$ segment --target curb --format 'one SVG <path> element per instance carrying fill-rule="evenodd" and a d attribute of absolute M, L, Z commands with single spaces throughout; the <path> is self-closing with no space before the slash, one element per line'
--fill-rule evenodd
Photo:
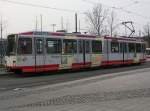
<path fill-rule="evenodd" d="M 9 72 L 0 72 L 0 76 L 12 74 Z"/>
<path fill-rule="evenodd" d="M 1 68 L 0 69 L 0 76 L 5 75 L 11 74 L 9 73 L 11 72 L 7 72 L 5 69 Z"/>

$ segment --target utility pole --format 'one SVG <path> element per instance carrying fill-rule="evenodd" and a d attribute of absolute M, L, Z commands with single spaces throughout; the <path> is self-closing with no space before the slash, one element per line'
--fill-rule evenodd
<path fill-rule="evenodd" d="M 139 30 L 139 37 L 141 37 L 141 30 Z"/>
<path fill-rule="evenodd" d="M 61 17 L 61 30 L 64 30 L 64 27 L 63 24 L 64 26 L 63 21 L 63 17 Z"/>
<path fill-rule="evenodd" d="M 148 47 L 150 47 L 150 27 L 148 25 Z"/>
<path fill-rule="evenodd" d="M 80 28 L 80 19 L 79 22 L 79 33 L 81 29 Z"/>
<path fill-rule="evenodd" d="M 1 51 L 0 49 L 1 53 L 1 62 L 0 60 L 2 66 L 2 60 L 3 56 L 2 51 L 3 53 L 3 43 L 2 45 L 3 41 L 2 39 L 3 39 L 2 35 L 3 36 L 2 32 L 3 30 L 2 17 L 1 18 L 0 29 L 1 37 L 1 41 L 0 39 L 1 45 L 1 49 L 0 47 Z"/>
<path fill-rule="evenodd" d="M 66 30 L 68 33 L 69 27 L 69 20 L 67 20 L 66 25 Z"/>
<path fill-rule="evenodd" d="M 40 15 L 41 19 L 41 33 L 42 33 L 43 28 L 42 30 L 43 27 L 43 23 L 42 22 L 43 22 L 42 17 L 44 16 Z"/>
<path fill-rule="evenodd" d="M 37 17 L 36 15 L 35 27 L 35 31 L 37 32 L 38 28 L 38 24 Z"/>
<path fill-rule="evenodd" d="M 78 32 L 77 29 L 78 25 L 77 27 L 77 13 L 75 13 L 75 32 L 77 33 Z"/>
<path fill-rule="evenodd" d="M 126 26 L 124 26 L 125 30 L 124 29 L 125 33 L 125 36 L 127 36 L 127 30 Z"/>
<path fill-rule="evenodd" d="M 55 28 L 56 24 L 51 24 L 51 25 L 53 29 L 53 33 L 55 30 Z"/>

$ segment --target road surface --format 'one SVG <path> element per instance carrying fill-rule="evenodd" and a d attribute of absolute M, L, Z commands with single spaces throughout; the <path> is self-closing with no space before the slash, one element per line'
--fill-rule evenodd
<path fill-rule="evenodd" d="M 24 88 L 40 86 L 49 85 L 65 82 L 71 81 L 78 80 L 85 78 L 92 77 L 100 75 L 104 75 L 113 73 L 127 71 L 131 70 L 140 69 L 148 67 L 150 67 L 150 62 L 147 62 L 147 63 L 140 65 L 131 66 L 119 67 L 103 68 L 95 70 L 82 71 L 74 72 L 67 72 L 55 73 L 40 74 L 36 76 L 32 76 L 24 77 L 13 74 L 6 75 L 0 76 L 0 92 L 2 92 L 15 89 L 18 88 Z"/>
<path fill-rule="evenodd" d="M 34 87 L 31 87 L 17 88 L 13 90 L 8 90 L 0 93 L 0 111 L 150 111 L 150 68 L 138 68 L 133 70 L 123 72 L 119 72 L 111 73 L 103 75 L 99 75 L 78 80 L 61 83 L 46 85 L 42 85 Z M 134 67 L 138 67 L 140 66 L 136 66 Z"/>

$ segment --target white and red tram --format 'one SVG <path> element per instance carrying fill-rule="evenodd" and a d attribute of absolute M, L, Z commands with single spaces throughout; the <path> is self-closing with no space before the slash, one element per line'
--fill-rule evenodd
<path fill-rule="evenodd" d="M 150 61 L 150 48 L 146 48 L 146 55 L 147 61 Z"/>
<path fill-rule="evenodd" d="M 107 36 L 103 37 L 97 37 L 93 35 L 65 33 L 55 32 L 26 32 L 24 33 L 14 34 L 8 35 L 8 44 L 7 55 L 5 58 L 8 71 L 28 73 L 31 72 L 38 72 L 53 71 L 65 69 L 75 69 L 73 70 L 84 68 L 97 67 L 111 65 L 132 64 L 145 62 L 146 57 L 145 54 L 145 43 L 142 39 L 122 37 L 111 37 Z"/>

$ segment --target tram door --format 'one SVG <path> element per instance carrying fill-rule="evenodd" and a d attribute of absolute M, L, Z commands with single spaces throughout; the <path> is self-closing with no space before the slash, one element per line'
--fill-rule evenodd
<path fill-rule="evenodd" d="M 91 47 L 90 42 L 89 40 L 78 40 L 78 55 L 77 59 L 78 59 L 77 63 L 81 63 L 83 65 L 79 67 L 89 67 L 90 65 L 91 59 L 91 55 L 90 48 L 91 50 L 90 45 Z"/>
<path fill-rule="evenodd" d="M 35 48 L 34 58 L 35 62 L 34 60 L 35 64 L 35 70 L 36 72 L 40 72 L 43 71 L 44 63 L 45 65 L 45 61 L 44 58 L 45 60 L 44 53 L 44 38 L 38 37 L 37 36 L 34 40 Z"/>
<path fill-rule="evenodd" d="M 63 46 L 61 60 L 61 64 L 60 68 L 63 69 L 71 69 L 72 67 L 72 65 L 75 61 L 75 59 L 77 55 L 76 52 L 77 54 L 77 40 L 68 39 L 64 39 L 63 41 L 62 48 Z"/>
<path fill-rule="evenodd" d="M 120 44 L 120 52 L 122 55 L 122 60 L 124 64 L 128 59 L 127 47 L 127 43 L 123 42 L 121 43 Z"/>
<path fill-rule="evenodd" d="M 133 61 L 135 63 L 137 63 L 139 59 L 138 59 L 136 51 L 136 44 L 134 43 L 128 43 L 129 52 L 128 55 L 128 60 Z"/>
<path fill-rule="evenodd" d="M 84 40 L 83 43 L 83 57 L 84 65 L 86 66 L 90 65 L 88 64 L 91 63 L 91 41 L 89 40 Z"/>

